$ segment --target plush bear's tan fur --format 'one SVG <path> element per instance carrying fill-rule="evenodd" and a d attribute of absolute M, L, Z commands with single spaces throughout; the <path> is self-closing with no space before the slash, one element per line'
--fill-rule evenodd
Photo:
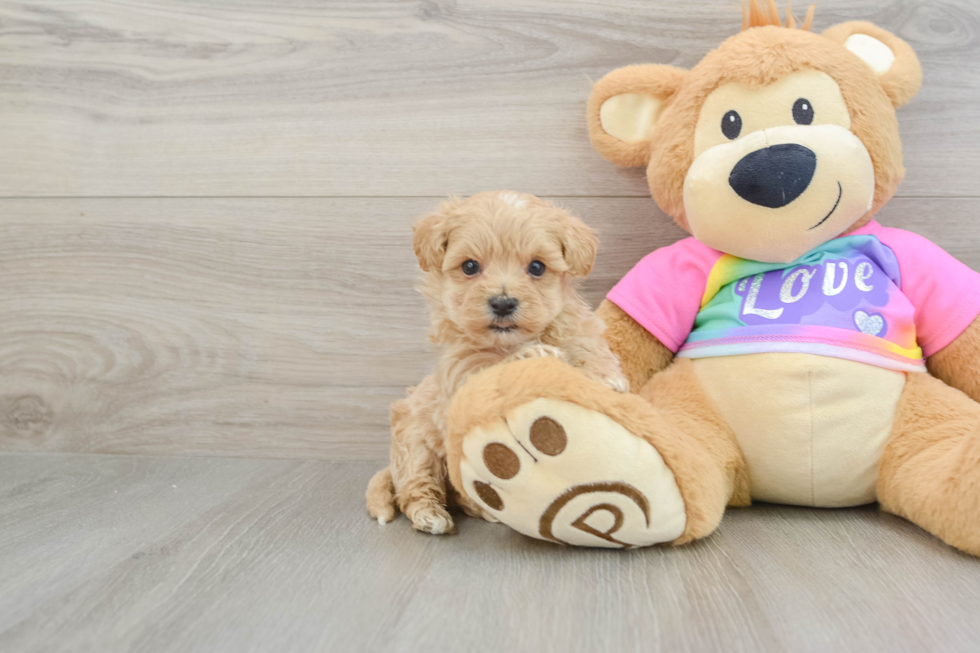
<path fill-rule="evenodd" d="M 863 142 L 872 155 L 876 184 L 873 208 L 850 228 L 860 228 L 891 198 L 904 176 L 901 143 L 894 108 L 908 101 L 920 87 L 922 74 L 917 58 L 905 42 L 869 23 L 853 22 L 832 27 L 822 36 L 803 31 L 772 26 L 754 28 L 728 39 L 690 71 L 659 65 L 637 65 L 618 69 L 598 81 L 589 99 L 587 114 L 590 136 L 598 152 L 615 164 L 628 167 L 646 165 L 650 192 L 656 203 L 684 229 L 690 230 L 685 214 L 683 194 L 684 179 L 693 160 L 694 130 L 701 107 L 709 93 L 725 83 L 738 82 L 754 88 L 768 85 L 795 71 L 814 70 L 825 72 L 838 82 L 852 119 L 851 131 Z M 615 95 L 640 92 L 652 95 L 665 102 L 652 137 L 639 143 L 625 143 L 606 134 L 600 124 L 601 105 Z M 876 37 L 896 52 L 896 64 L 879 79 L 865 64 L 839 45 L 850 35 L 858 32 Z"/>
<path fill-rule="evenodd" d="M 683 228 L 691 230 L 684 204 L 684 180 L 695 158 L 695 132 L 702 106 L 713 91 L 733 81 L 751 89 L 764 88 L 800 71 L 820 71 L 836 81 L 850 117 L 849 129 L 868 150 L 874 170 L 873 196 L 868 210 L 825 240 L 864 225 L 891 198 L 905 174 L 895 108 L 910 100 L 921 84 L 922 71 L 913 50 L 899 38 L 869 23 L 847 23 L 830 28 L 822 36 L 780 25 L 773 6 L 760 7 L 752 0 L 743 27 L 749 28 L 724 43 L 690 71 L 659 65 L 633 65 L 612 72 L 596 84 L 587 108 L 590 138 L 601 155 L 620 166 L 646 166 L 651 194 L 661 208 Z M 528 361 L 483 371 L 460 390 L 452 405 L 448 445 L 449 471 L 455 487 L 463 489 L 459 467 L 465 438 L 477 428 L 537 398 L 565 401 L 606 415 L 654 446 L 672 470 L 689 519 L 676 544 L 709 534 L 719 522 L 726 505 L 746 505 L 749 501 L 749 477 L 737 440 L 704 391 L 689 359 L 673 359 L 671 351 L 618 307 L 606 300 L 596 312 L 606 323 L 605 339 L 620 359 L 634 395 L 618 395 L 592 384 L 557 361 Z M 891 435 L 880 461 L 877 493 L 883 508 L 910 520 L 964 551 L 980 556 L 980 375 L 980 318 L 952 343 L 926 361 L 931 375 L 910 372 L 897 407 Z M 603 108 L 609 99 L 626 94 L 628 101 L 618 107 L 644 106 L 642 125 L 619 132 L 638 136 L 623 140 L 603 129 Z M 843 45 L 854 34 L 864 35 L 886 46 L 895 59 L 883 74 Z M 812 10 L 803 26 L 809 27 Z"/>
<path fill-rule="evenodd" d="M 749 501 L 745 464 L 733 433 L 712 407 L 696 378 L 689 360 L 679 360 L 666 371 L 653 377 L 638 394 L 625 394 L 583 383 L 578 373 L 569 374 L 567 366 L 553 359 L 537 359 L 488 369 L 478 374 L 457 393 L 450 412 L 451 428 L 447 444 L 450 478 L 455 488 L 465 487 L 459 469 L 464 436 L 472 429 L 512 410 L 527 401 L 529 396 L 567 401 L 605 414 L 635 434 L 642 434 L 660 453 L 673 472 L 687 509 L 687 522 L 684 532 L 674 543 L 681 544 L 709 535 L 720 522 L 726 505 L 747 505 Z"/>

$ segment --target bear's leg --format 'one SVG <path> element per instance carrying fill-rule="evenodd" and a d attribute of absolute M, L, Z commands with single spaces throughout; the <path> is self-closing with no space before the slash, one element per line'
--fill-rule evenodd
<path fill-rule="evenodd" d="M 882 508 L 911 521 L 955 547 L 974 555 L 980 555 L 980 405 L 958 390 L 927 374 L 908 374 L 908 382 L 897 409 L 895 426 L 880 463 L 877 493 Z"/>
<path fill-rule="evenodd" d="M 639 395 L 617 393 L 556 359 L 538 358 L 497 366 L 475 375 L 455 396 L 451 409 L 447 450 L 450 475 L 454 486 L 496 519 L 529 536 L 568 544 L 611 547 L 641 546 L 669 542 L 679 544 L 710 534 L 718 524 L 728 503 L 748 503 L 748 486 L 744 461 L 733 434 L 712 407 L 695 376 L 690 360 L 680 360 L 651 379 Z"/>

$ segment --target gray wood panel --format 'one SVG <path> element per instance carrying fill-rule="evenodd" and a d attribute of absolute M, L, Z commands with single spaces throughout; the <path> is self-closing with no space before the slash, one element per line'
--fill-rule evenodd
<path fill-rule="evenodd" d="M 511 187 L 543 195 L 646 196 L 642 170 L 617 170 L 592 151 L 585 131 L 584 107 L 592 82 L 619 65 L 647 62 L 691 66 L 741 26 L 737 0 L 686 2 L 619 0 L 605 2 L 526 0 L 482 2 L 352 0 L 325 2 L 302 0 L 203 2 L 192 0 L 79 0 L 7 0 L 0 7 L 0 196 L 437 196 Z M 926 73 L 922 94 L 900 113 L 909 176 L 900 193 L 905 196 L 975 196 L 980 182 L 980 6 L 974 0 L 820 0 L 815 18 L 818 31 L 842 20 L 870 20 L 902 36 L 917 49 Z"/>
<path fill-rule="evenodd" d="M 439 538 L 413 532 L 404 517 L 382 528 L 367 516 L 362 504 L 363 487 L 378 463 L 352 463 L 8 454 L 0 456 L 0 650 L 27 653 L 38 651 L 160 652 L 455 651 L 975 651 L 980 632 L 980 565 L 902 520 L 869 508 L 831 511 L 763 505 L 729 512 L 718 532 L 706 541 L 675 549 L 647 549 L 628 552 L 563 548 L 523 537 L 503 526 L 461 518 L 459 535 Z"/>
<path fill-rule="evenodd" d="M 380 462 L 338 463 L 312 459 L 384 460 L 388 451 L 387 406 L 432 365 L 410 241 L 410 222 L 446 195 L 509 187 L 557 198 L 600 230 L 604 246 L 584 293 L 593 304 L 644 254 L 683 236 L 650 201 L 642 170 L 618 170 L 591 151 L 583 111 L 592 80 L 625 63 L 657 62 L 689 67 L 739 27 L 737 0 L 680 3 L 663 0 L 405 0 L 223 0 L 6 0 L 0 14 L 0 652 L 472 651 L 975 651 L 980 640 L 980 565 L 902 520 L 870 508 L 828 511 L 762 505 L 730 512 L 717 534 L 693 546 L 622 553 L 561 548 L 525 538 L 505 527 L 461 518 L 459 536 L 436 538 L 414 533 L 404 518 L 381 528 L 363 511 L 363 487 Z M 881 221 L 921 233 L 980 270 L 980 5 L 971 0 L 820 0 L 816 29 L 844 20 L 869 19 L 909 40 L 924 63 L 925 87 L 899 115 L 909 175 Z"/>
<path fill-rule="evenodd" d="M 430 199 L 310 199 L 144 199 L 0 200 L 0 425 L 1 450 L 124 453 L 184 453 L 361 459 L 386 455 L 388 404 L 427 372 L 435 355 L 425 339 L 426 308 L 412 286 L 418 273 L 411 247 L 410 222 L 436 203 Z M 643 255 L 684 235 L 648 199 L 557 198 L 599 230 L 602 241 L 597 268 L 583 288 L 593 304 Z M 884 210 L 882 221 L 924 233 L 973 267 L 980 270 L 980 235 L 976 228 L 980 199 L 896 199 Z"/>

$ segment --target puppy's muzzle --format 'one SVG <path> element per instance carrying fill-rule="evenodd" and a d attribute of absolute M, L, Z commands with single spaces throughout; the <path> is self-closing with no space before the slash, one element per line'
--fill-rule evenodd
<path fill-rule="evenodd" d="M 499 317 L 507 317 L 514 313 L 519 304 L 518 299 L 504 295 L 498 295 L 488 299 L 488 304 L 492 312 Z"/>
<path fill-rule="evenodd" d="M 816 156 L 813 151 L 799 144 L 788 143 L 775 145 L 754 151 L 743 157 L 734 167 L 730 175 L 729 184 L 740 197 L 754 204 L 770 208 L 780 208 L 789 204 L 805 191 L 813 177 L 816 166 Z"/>

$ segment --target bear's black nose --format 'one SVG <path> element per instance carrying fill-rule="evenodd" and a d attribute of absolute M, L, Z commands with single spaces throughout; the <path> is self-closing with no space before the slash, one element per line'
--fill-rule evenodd
<path fill-rule="evenodd" d="M 816 154 L 811 150 L 798 144 L 789 143 L 775 145 L 752 152 L 741 159 L 732 170 L 729 180 L 730 185 L 739 196 L 752 203 L 770 208 L 779 208 L 789 204 L 805 191 L 813 176 L 816 165 Z"/>

